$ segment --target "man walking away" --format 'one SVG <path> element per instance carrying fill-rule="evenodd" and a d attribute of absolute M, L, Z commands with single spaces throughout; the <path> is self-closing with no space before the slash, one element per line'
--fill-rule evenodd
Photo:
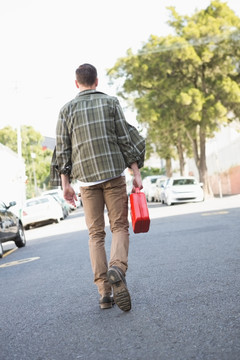
<path fill-rule="evenodd" d="M 98 81 L 96 68 L 88 63 L 77 67 L 75 84 L 79 90 L 78 95 L 61 109 L 56 129 L 56 149 L 53 155 L 51 177 L 53 186 L 61 184 L 64 197 L 70 204 L 75 205 L 76 195 L 71 183 L 71 179 L 78 179 L 80 183 L 80 190 L 89 236 L 89 248 L 91 264 L 94 277 L 94 282 L 97 286 L 100 297 L 99 304 L 101 309 L 111 308 L 114 302 L 124 311 L 129 311 L 131 307 L 131 300 L 125 277 L 128 266 L 129 234 L 128 209 L 128 201 L 124 171 L 128 166 L 133 172 L 133 192 L 137 187 L 142 190 L 142 181 L 139 168 L 143 166 L 145 150 L 145 142 L 136 129 L 127 122 L 117 98 L 97 91 Z M 108 265 L 105 248 L 105 233 L 104 210 L 106 204 L 112 236 L 110 259 Z M 56 171 L 58 180 L 55 180 Z"/>

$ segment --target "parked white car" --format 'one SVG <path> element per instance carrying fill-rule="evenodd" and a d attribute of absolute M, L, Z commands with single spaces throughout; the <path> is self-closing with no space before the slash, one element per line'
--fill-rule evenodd
<path fill-rule="evenodd" d="M 163 191 L 161 194 L 161 199 L 162 203 L 169 205 L 176 203 L 195 202 L 200 202 L 204 200 L 204 193 L 202 188 L 203 184 L 198 182 L 194 177 L 173 177 L 168 179 L 166 183 Z"/>
<path fill-rule="evenodd" d="M 48 222 L 49 221 L 59 223 L 61 218 L 63 217 L 62 206 L 53 198 L 55 197 L 48 195 L 37 197 L 27 200 L 25 205 L 22 210 L 22 221 L 23 225 L 26 230 L 31 226 L 33 226 Z"/>
<path fill-rule="evenodd" d="M 146 198 L 148 202 L 154 201 L 155 191 L 156 187 L 156 183 L 158 179 L 162 179 L 164 177 L 161 175 L 151 175 L 153 176 L 148 176 L 144 178 L 142 182 L 143 186 L 143 191 L 145 194 Z"/>
<path fill-rule="evenodd" d="M 65 201 L 64 197 L 63 199 L 63 194 L 62 190 L 58 189 L 52 189 L 54 190 L 49 190 L 42 193 L 42 195 L 49 195 L 53 196 L 56 195 L 58 196 Z M 73 207 L 75 206 L 69 204 L 69 206 L 71 210 L 75 210 L 75 209 L 80 207 L 82 205 L 81 200 L 76 192 L 77 200 L 76 202 L 75 200 L 76 207 Z"/>
<path fill-rule="evenodd" d="M 154 201 L 159 202 L 161 202 L 161 195 L 164 189 L 164 187 L 167 181 L 167 177 L 164 177 L 157 179 L 155 189 L 154 197 Z"/>

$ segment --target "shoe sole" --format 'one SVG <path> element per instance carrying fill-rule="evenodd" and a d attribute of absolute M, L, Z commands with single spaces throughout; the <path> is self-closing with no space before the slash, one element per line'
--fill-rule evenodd
<path fill-rule="evenodd" d="M 107 309 L 112 308 L 112 303 L 102 303 L 101 305 L 100 303 L 100 308 L 103 309 Z"/>
<path fill-rule="evenodd" d="M 113 297 L 116 304 L 122 311 L 129 311 L 131 308 L 131 300 L 130 295 L 126 286 L 120 276 L 116 269 L 110 269 L 107 274 L 109 283 L 112 285 L 113 291 Z"/>

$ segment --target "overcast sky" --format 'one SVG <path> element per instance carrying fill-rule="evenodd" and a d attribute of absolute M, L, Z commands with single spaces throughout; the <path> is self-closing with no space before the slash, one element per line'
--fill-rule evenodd
<path fill-rule="evenodd" d="M 168 35 L 171 31 L 166 22 L 169 18 L 169 12 L 166 6 L 175 6 L 177 11 L 183 15 L 192 15 L 195 10 L 205 8 L 210 4 L 210 0 L 149 0 L 145 1 L 133 0 L 93 0 L 89 1 L 75 0 L 9 0 L 0 2 L 1 59 L 0 74 L 0 95 L 1 99 L 0 118 L 0 128 L 9 125 L 16 127 L 18 123 L 25 125 L 31 125 L 44 136 L 54 136 L 57 118 L 60 108 L 78 93 L 74 83 L 75 69 L 82 63 L 89 62 L 96 66 L 99 76 L 99 85 L 98 89 L 111 95 L 115 95 L 115 86 L 109 86 L 105 70 L 114 66 L 118 58 L 126 56 L 126 50 L 130 48 L 137 52 L 151 35 L 164 36 Z M 228 5 L 240 17 L 240 0 L 227 0 Z M 133 113 L 126 112 L 128 120 L 134 124 Z"/>

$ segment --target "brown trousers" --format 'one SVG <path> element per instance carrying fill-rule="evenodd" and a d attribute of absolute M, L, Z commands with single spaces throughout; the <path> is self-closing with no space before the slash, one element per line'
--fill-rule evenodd
<path fill-rule="evenodd" d="M 105 232 L 104 209 L 106 204 L 112 236 L 111 250 L 110 254 L 109 267 L 113 265 L 118 266 L 125 273 L 128 267 L 129 234 L 128 209 L 128 199 L 126 191 L 126 184 L 124 175 L 119 177 L 96 185 L 85 187 L 81 187 L 81 196 L 85 215 L 85 219 L 89 234 L 89 245 L 90 257 L 94 278 L 94 282 L 98 288 L 98 292 L 102 295 L 111 293 L 111 287 L 107 279 L 108 263 L 105 248 Z"/>

